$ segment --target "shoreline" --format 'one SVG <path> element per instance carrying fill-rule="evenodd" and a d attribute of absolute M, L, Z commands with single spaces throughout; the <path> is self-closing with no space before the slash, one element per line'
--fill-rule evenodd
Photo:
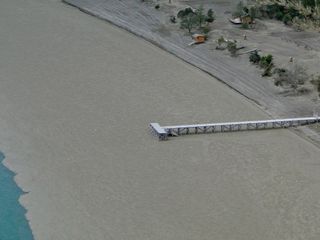
<path fill-rule="evenodd" d="M 21 239 L 32 240 L 34 239 L 30 227 L 29 222 L 26 218 L 27 209 L 21 204 L 19 200 L 26 192 L 23 192 L 14 178 L 16 174 L 7 167 L 4 163 L 6 158 L 4 154 L 0 151 L 0 176 L 1 180 L 0 193 L 0 200 L 2 210 L 0 210 L 1 215 L 2 219 L 0 219 L 0 235 L 1 239 Z M 5 218 L 2 216 L 7 216 Z"/>
<path fill-rule="evenodd" d="M 234 84 L 234 82 L 227 79 L 232 75 L 219 75 L 216 70 L 211 68 L 207 65 L 203 65 L 204 59 L 200 58 L 204 56 L 197 56 L 189 50 L 183 49 L 181 43 L 175 43 L 171 40 L 167 39 L 156 32 L 147 32 L 151 30 L 143 27 L 142 30 L 138 28 L 135 21 L 130 23 L 123 19 L 121 13 L 109 11 L 105 8 L 100 10 L 100 6 L 95 7 L 95 2 L 89 3 L 85 1 L 73 0 L 60 0 L 65 4 L 74 7 L 80 11 L 91 16 L 116 26 L 127 31 L 132 34 L 146 41 L 176 57 L 202 71 L 220 82 L 237 93 L 245 97 L 250 102 L 265 112 L 270 118 L 285 117 L 307 117 L 310 115 L 301 114 L 301 110 L 311 113 L 315 106 L 302 107 L 297 105 L 297 109 L 295 109 L 295 103 L 283 102 L 283 99 L 279 99 L 272 93 L 265 98 L 260 96 L 261 89 L 253 89 L 244 80 L 242 85 Z M 307 139 L 318 147 L 320 147 L 320 134 L 311 128 L 302 127 L 304 128 L 294 129 L 292 131 L 301 137 Z M 147 6 L 140 11 L 146 11 L 145 8 L 151 8 L 151 6 Z M 155 21 L 155 24 L 149 19 L 153 25 L 160 24 Z M 152 12 L 157 15 L 158 10 Z M 228 70 L 230 71 L 230 66 L 227 66 Z M 300 101 L 295 98 L 296 103 Z M 192 59 L 199 59 L 198 62 Z M 124 4 L 119 3 L 119 6 Z"/>
<path fill-rule="evenodd" d="M 192 136 L 171 141 L 163 145 L 147 133 L 148 122 L 156 120 L 162 123 L 181 123 L 187 119 L 191 122 L 237 119 L 258 119 L 267 115 L 254 104 L 205 73 L 123 30 L 79 12 L 57 1 L 27 0 L 23 3 L 15 0 L 6 0 L 2 5 L 0 18 L 9 19 L 1 28 L 0 46 L 5 46 L 0 60 L 5 70 L 1 76 L 2 80 L 0 108 L 3 114 L 0 123 L 2 134 L 0 144 L 7 157 L 5 164 L 18 173 L 14 179 L 22 189 L 28 193 L 21 198 L 21 203 L 28 209 L 27 216 L 36 240 L 49 239 L 154 239 L 182 240 L 188 237 L 194 239 L 208 239 L 212 238 L 248 240 L 260 238 L 264 240 L 294 236 L 304 231 L 306 240 L 318 235 L 318 212 L 319 187 L 313 183 L 320 180 L 318 170 L 312 166 L 318 164 L 319 149 L 288 130 L 227 134 Z M 313 220 L 301 223 L 305 216 Z"/>
<path fill-rule="evenodd" d="M 73 7 L 84 13 L 101 20 L 109 23 L 134 35 L 152 44 L 162 50 L 163 50 L 186 63 L 189 64 L 219 81 L 227 87 L 246 98 L 256 106 L 262 109 L 267 115 L 272 116 L 272 113 L 268 112 L 267 108 L 262 105 L 259 101 L 245 94 L 236 88 L 229 84 L 220 77 L 216 75 L 195 63 L 183 57 L 179 53 L 172 51 L 169 47 L 170 43 L 165 44 L 161 43 L 156 40 L 149 37 L 135 30 L 128 26 L 126 22 L 121 21 L 121 19 L 111 19 L 115 16 L 109 16 L 112 18 L 107 18 L 107 16 L 102 16 L 90 10 L 80 6 L 72 2 L 74 0 L 60 0 L 65 4 Z"/>

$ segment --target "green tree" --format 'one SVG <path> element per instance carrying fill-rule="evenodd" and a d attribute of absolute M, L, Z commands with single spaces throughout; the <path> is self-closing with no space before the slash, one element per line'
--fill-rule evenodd
<path fill-rule="evenodd" d="M 192 8 L 188 7 L 189 8 L 186 8 L 182 10 L 179 11 L 177 15 L 177 17 L 181 19 L 185 17 L 190 14 L 194 14 L 194 12 Z"/>
<path fill-rule="evenodd" d="M 307 6 L 311 7 L 315 7 L 316 5 L 320 3 L 320 1 L 318 0 L 302 0 L 303 5 L 307 7 Z"/>
<path fill-rule="evenodd" d="M 292 18 L 290 14 L 285 14 L 282 19 L 282 20 L 285 25 L 291 24 L 289 23 L 292 22 Z"/>
<path fill-rule="evenodd" d="M 207 13 L 206 20 L 206 21 L 210 23 L 214 21 L 215 19 L 214 11 L 211 9 L 209 9 Z"/>
<path fill-rule="evenodd" d="M 180 23 L 180 28 L 183 29 L 187 29 L 190 34 L 192 30 L 197 24 L 198 20 L 199 19 L 197 19 L 195 14 L 191 13 L 189 13 L 189 14 L 183 17 Z"/>
<path fill-rule="evenodd" d="M 243 2 L 241 0 L 237 5 L 235 11 L 232 13 L 233 17 L 240 17 L 244 15 L 245 15 L 244 8 L 245 6 Z"/>
<path fill-rule="evenodd" d="M 201 28 L 203 23 L 205 22 L 206 18 L 205 13 L 204 15 L 204 10 L 202 6 L 200 6 L 200 7 L 196 9 L 195 14 L 196 19 L 197 23 L 197 25 Z"/>

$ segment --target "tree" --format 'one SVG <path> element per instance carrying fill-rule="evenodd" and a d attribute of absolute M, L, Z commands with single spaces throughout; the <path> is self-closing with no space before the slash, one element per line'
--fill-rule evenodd
<path fill-rule="evenodd" d="M 283 23 L 286 25 L 288 25 L 292 20 L 292 18 L 290 14 L 285 14 L 282 19 Z"/>
<path fill-rule="evenodd" d="M 306 7 L 308 6 L 311 7 L 315 7 L 318 3 L 319 5 L 319 1 L 317 0 L 302 0 L 302 4 Z"/>
<path fill-rule="evenodd" d="M 206 20 L 206 16 L 204 14 L 204 10 L 202 6 L 200 6 L 200 7 L 196 9 L 195 14 L 196 19 L 197 23 L 200 28 L 202 27 L 202 23 Z"/>
<path fill-rule="evenodd" d="M 188 7 L 189 8 L 186 8 L 182 10 L 179 11 L 177 15 L 177 17 L 181 19 L 185 17 L 190 14 L 194 14 L 194 12 L 192 8 Z"/>
<path fill-rule="evenodd" d="M 233 17 L 240 17 L 244 15 L 245 14 L 244 12 L 244 8 L 245 6 L 243 2 L 241 1 L 237 4 L 236 9 L 233 13 L 232 12 Z"/>
<path fill-rule="evenodd" d="M 206 20 L 207 22 L 211 23 L 215 20 L 215 16 L 213 10 L 211 9 L 209 9 L 207 13 Z"/>
<path fill-rule="evenodd" d="M 183 29 L 187 29 L 190 34 L 192 30 L 197 24 L 198 20 L 199 19 L 197 19 L 195 14 L 191 13 L 189 13 L 189 14 L 183 17 L 180 23 L 180 28 Z"/>

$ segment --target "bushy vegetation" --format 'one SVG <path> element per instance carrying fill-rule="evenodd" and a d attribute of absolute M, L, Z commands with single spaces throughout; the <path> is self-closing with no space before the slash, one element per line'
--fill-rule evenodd
<path fill-rule="evenodd" d="M 257 10 L 254 6 L 246 6 L 241 0 L 237 5 L 235 10 L 232 14 L 233 17 L 236 18 L 240 18 L 242 22 L 241 27 L 244 29 L 248 29 L 253 27 L 254 19 L 260 16 L 258 11 Z"/>
<path fill-rule="evenodd" d="M 206 19 L 206 15 L 204 14 L 204 10 L 202 6 L 201 6 L 195 10 L 195 21 L 196 21 L 199 28 L 201 28 L 203 23 L 204 23 Z"/>
<path fill-rule="evenodd" d="M 261 68 L 266 68 L 270 66 L 272 63 L 273 65 L 273 56 L 269 54 L 269 55 L 262 56 L 260 60 L 259 64 Z"/>
<path fill-rule="evenodd" d="M 263 70 L 262 76 L 264 77 L 267 76 L 272 76 L 272 70 L 274 66 L 273 60 L 273 56 L 269 54 L 270 55 L 260 56 L 258 52 L 259 51 L 253 51 L 250 55 L 249 59 L 251 63 L 252 63 L 261 67 Z"/>
<path fill-rule="evenodd" d="M 289 25 L 292 21 L 293 18 L 292 17 L 290 14 L 285 14 L 282 19 L 282 20 L 285 25 Z M 279 18 L 278 20 L 280 20 Z"/>
<path fill-rule="evenodd" d="M 189 13 L 189 14 L 183 17 L 182 18 L 180 24 L 180 28 L 183 29 L 187 29 L 190 34 L 192 30 L 192 29 L 196 27 L 197 21 L 196 16 L 195 18 L 195 14 L 191 13 Z"/>
<path fill-rule="evenodd" d="M 263 73 L 262 74 L 263 77 L 268 76 L 272 76 L 272 72 L 271 71 L 274 66 L 273 61 L 273 56 L 269 54 L 270 55 L 262 56 L 259 63 L 260 67 L 264 69 Z"/>
<path fill-rule="evenodd" d="M 211 29 L 209 25 L 208 24 L 213 22 L 215 20 L 215 16 L 213 11 L 214 10 L 210 9 L 207 11 L 207 15 L 204 14 L 204 8 L 201 6 L 194 10 L 193 9 L 189 7 L 182 10 L 178 12 L 177 16 L 180 20 L 180 25 L 181 29 L 187 29 L 190 34 L 194 28 L 196 28 L 202 32 L 202 33 L 207 34 L 209 33 Z M 203 24 L 207 23 L 207 25 Z"/>
<path fill-rule="evenodd" d="M 237 46 L 236 42 L 228 41 L 227 44 L 227 48 L 231 55 L 232 56 L 236 56 L 237 51 L 238 49 L 237 50 Z"/>
<path fill-rule="evenodd" d="M 237 5 L 235 10 L 232 14 L 232 16 L 236 18 L 236 17 L 240 17 L 246 15 L 248 13 L 248 9 L 242 1 L 240 1 Z"/>
<path fill-rule="evenodd" d="M 209 9 L 207 13 L 206 20 L 208 23 L 212 23 L 215 19 L 215 15 L 212 9 Z"/>
<path fill-rule="evenodd" d="M 256 51 L 251 53 L 249 58 L 251 63 L 260 66 L 264 70 L 261 76 L 273 76 L 275 85 L 290 90 L 296 94 L 306 94 L 312 91 L 309 87 L 305 87 L 304 84 L 311 79 L 312 79 L 311 83 L 313 84 L 319 93 L 320 97 L 320 76 L 315 77 L 313 78 L 310 76 L 308 74 L 305 67 L 292 63 L 291 62 L 288 68 L 274 68 L 273 56 L 269 54 L 268 55 L 260 56 L 258 52 Z"/>
<path fill-rule="evenodd" d="M 260 63 L 261 57 L 258 52 L 259 51 L 255 51 L 251 53 L 249 58 L 251 63 L 259 65 L 258 64 Z"/>
<path fill-rule="evenodd" d="M 294 64 L 290 69 L 280 68 L 276 68 L 274 71 L 275 76 L 274 78 L 274 82 L 276 86 L 280 86 L 282 87 L 289 88 L 288 87 L 297 92 L 299 88 L 300 87 L 305 84 L 306 80 L 310 79 L 310 77 L 307 73 L 306 68 L 300 65 L 298 65 Z"/>
<path fill-rule="evenodd" d="M 256 18 L 260 17 L 260 13 L 256 7 L 254 6 L 249 6 L 245 5 L 241 0 L 237 5 L 235 10 L 232 14 L 232 16 L 236 18 L 239 17 L 249 16 L 253 21 Z"/>
<path fill-rule="evenodd" d="M 311 7 L 315 7 L 320 4 L 320 0 L 301 0 L 302 4 L 306 7 L 309 7 L 307 6 Z"/>
<path fill-rule="evenodd" d="M 216 47 L 217 50 L 225 50 L 227 47 L 227 42 L 223 36 L 221 36 L 216 40 L 218 41 L 216 41 L 218 45 Z"/>
<path fill-rule="evenodd" d="M 227 42 L 226 41 L 223 36 L 220 36 L 217 41 L 217 42 L 220 47 L 223 43 Z"/>
<path fill-rule="evenodd" d="M 211 27 L 208 25 L 201 27 L 200 29 L 202 33 L 206 35 L 211 31 Z"/>
<path fill-rule="evenodd" d="M 320 97 L 320 76 L 319 75 L 315 77 L 311 80 L 311 82 L 315 87 L 317 91 L 319 94 Z"/>
<path fill-rule="evenodd" d="M 172 23 L 176 23 L 176 17 L 172 15 L 171 17 L 170 15 L 170 22 Z"/>
<path fill-rule="evenodd" d="M 266 0 L 255 0 L 255 3 L 253 7 L 262 17 L 280 20 L 287 25 L 293 25 L 295 28 L 303 30 L 304 29 L 320 29 L 320 0 Z"/>
<path fill-rule="evenodd" d="M 189 15 L 190 14 L 194 14 L 194 12 L 192 8 L 188 7 L 189 8 L 186 8 L 182 10 L 179 11 L 177 15 L 177 17 L 181 19 Z"/>
<path fill-rule="evenodd" d="M 262 5 L 258 5 L 257 8 L 258 10 L 256 11 L 260 11 L 261 15 L 262 16 L 267 18 L 274 19 L 281 21 L 283 21 L 286 25 L 291 24 L 293 18 L 298 17 L 299 15 L 298 11 L 291 7 L 287 8 L 284 6 L 277 3 L 268 3 L 270 4 Z"/>
<path fill-rule="evenodd" d="M 245 29 L 249 29 L 250 27 L 248 23 L 242 23 L 241 26 L 241 28 Z"/>

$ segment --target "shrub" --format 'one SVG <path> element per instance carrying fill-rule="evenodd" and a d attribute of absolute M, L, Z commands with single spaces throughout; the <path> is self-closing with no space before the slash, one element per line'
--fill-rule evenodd
<path fill-rule="evenodd" d="M 289 87 L 295 91 L 297 91 L 298 87 L 304 84 L 309 77 L 306 71 L 306 68 L 302 66 L 298 65 L 294 65 L 291 69 L 278 69 L 274 70 L 275 74 L 274 82 L 276 86 Z"/>
<path fill-rule="evenodd" d="M 275 16 L 276 19 L 282 21 L 284 17 L 284 14 L 283 13 L 279 11 L 279 12 L 276 13 Z"/>
<path fill-rule="evenodd" d="M 260 62 L 260 67 L 265 68 L 265 69 L 269 67 L 269 66 L 273 64 L 272 62 L 273 60 L 273 56 L 269 54 L 270 55 L 262 56 Z"/>
<path fill-rule="evenodd" d="M 160 7 L 159 3 L 158 5 L 157 3 L 155 6 L 155 10 L 156 8 L 158 10 Z"/>
<path fill-rule="evenodd" d="M 207 13 L 206 20 L 207 22 L 212 23 L 215 19 L 214 13 L 212 9 L 209 9 Z"/>
<path fill-rule="evenodd" d="M 304 94 L 308 94 L 313 90 L 307 87 L 300 87 L 298 88 L 297 88 L 296 92 L 301 95 Z"/>
<path fill-rule="evenodd" d="M 220 47 L 223 43 L 227 42 L 226 41 L 223 36 L 222 36 L 218 38 L 217 42 Z"/>
<path fill-rule="evenodd" d="M 244 6 L 243 9 L 243 11 L 245 15 L 249 14 L 249 8 L 246 6 Z"/>
<path fill-rule="evenodd" d="M 273 64 L 270 64 L 269 66 L 265 68 L 263 74 L 262 72 L 262 77 L 268 77 L 272 76 L 272 71 L 271 71 L 273 67 Z"/>
<path fill-rule="evenodd" d="M 170 22 L 172 23 L 176 23 L 176 17 L 174 16 L 170 16 Z"/>
<path fill-rule="evenodd" d="M 225 50 L 227 47 L 227 42 L 224 38 L 223 36 L 222 36 L 218 38 L 217 41 L 218 46 L 216 46 L 216 49 L 219 50 Z"/>
<path fill-rule="evenodd" d="M 249 24 L 247 23 L 243 23 L 245 22 L 241 23 L 241 28 L 245 29 L 249 29 Z"/>
<path fill-rule="evenodd" d="M 304 85 L 307 80 L 308 78 L 309 80 L 309 77 L 306 71 L 306 68 L 302 66 L 298 65 L 294 65 L 296 66 L 294 67 L 292 73 L 293 71 L 293 78 L 296 78 L 296 81 L 298 85 Z"/>
<path fill-rule="evenodd" d="M 287 25 L 292 22 L 292 16 L 289 14 L 285 14 L 282 19 L 283 23 Z"/>
<path fill-rule="evenodd" d="M 227 44 L 227 48 L 228 50 L 231 54 L 231 56 L 236 56 L 236 53 L 238 49 L 237 50 L 237 46 L 236 42 L 232 42 L 230 40 Z"/>
<path fill-rule="evenodd" d="M 252 19 L 259 18 L 260 18 L 262 14 L 261 15 L 260 9 L 254 6 L 253 6 L 251 7 L 250 7 L 249 11 L 249 15 Z"/>
<path fill-rule="evenodd" d="M 274 84 L 277 86 L 284 86 L 282 85 L 288 81 L 288 76 L 289 74 L 287 69 L 281 68 L 278 68 L 274 69 L 275 78 L 274 79 Z"/>
<path fill-rule="evenodd" d="M 320 97 L 320 75 L 312 79 L 311 83 L 314 85 L 319 94 Z"/>
<path fill-rule="evenodd" d="M 306 7 L 315 7 L 318 2 L 319 4 L 319 1 L 313 0 L 302 0 L 302 4 Z"/>
<path fill-rule="evenodd" d="M 260 60 L 261 60 L 261 56 L 259 55 L 258 51 L 255 51 L 251 53 L 249 59 L 250 59 L 250 63 L 251 62 L 254 64 L 259 64 Z"/>
<path fill-rule="evenodd" d="M 184 17 L 188 16 L 190 14 L 194 14 L 194 12 L 192 8 L 188 7 L 189 8 L 186 8 L 182 10 L 179 11 L 177 15 L 178 18 L 182 19 Z"/>
<path fill-rule="evenodd" d="M 269 4 L 268 6 L 267 4 L 266 10 L 269 17 L 270 18 L 274 18 L 276 14 L 276 13 L 284 11 L 283 10 L 283 8 L 278 4 Z"/>
<path fill-rule="evenodd" d="M 237 4 L 236 9 L 232 14 L 233 17 L 240 17 L 244 15 L 245 14 L 244 11 L 244 7 L 245 7 L 242 1 L 241 1 Z"/>
<path fill-rule="evenodd" d="M 211 31 L 211 27 L 209 26 L 205 26 L 201 28 L 201 31 L 204 32 L 202 33 L 206 35 Z"/>
<path fill-rule="evenodd" d="M 288 13 L 291 17 L 292 20 L 294 17 L 301 17 L 299 11 L 295 9 L 291 6 L 290 6 L 287 12 L 288 12 Z"/>

